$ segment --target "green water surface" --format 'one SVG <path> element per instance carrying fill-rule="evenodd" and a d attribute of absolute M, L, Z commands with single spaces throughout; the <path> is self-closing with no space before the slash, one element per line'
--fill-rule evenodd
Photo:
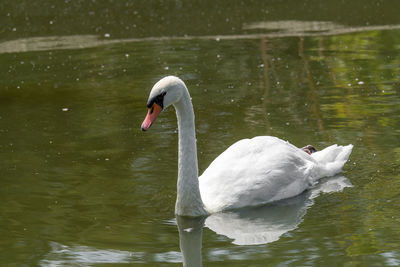
<path fill-rule="evenodd" d="M 0 177 L 0 266 L 118 266 L 126 264 L 156 266 L 182 265 L 183 259 L 190 266 L 241 266 L 400 266 L 400 74 L 400 2 L 394 1 L 219 1 L 67 1 L 0 1 Z M 191 94 L 196 116 L 196 129 L 200 172 L 204 171 L 211 161 L 237 140 L 260 135 L 273 135 L 299 146 L 313 144 L 318 150 L 333 144 L 354 144 L 353 152 L 340 177 L 325 179 L 313 189 L 288 202 L 269 205 L 250 211 L 224 214 L 219 217 L 221 232 L 212 227 L 212 220 L 190 220 L 174 217 L 177 169 L 177 129 L 175 111 L 171 108 L 162 113 L 148 133 L 142 133 L 139 128 L 146 113 L 146 101 L 152 85 L 164 75 L 177 75 L 185 81 Z M 247 233 L 261 242 L 240 242 L 222 231 L 229 227 L 228 221 L 257 226 Z M 258 233 L 269 227 L 282 230 L 279 235 L 269 239 Z M 236 224 L 232 229 L 243 236 L 243 228 Z M 183 252 L 194 252 L 187 259 Z M 333 183 L 339 180 L 343 182 L 341 187 Z"/>

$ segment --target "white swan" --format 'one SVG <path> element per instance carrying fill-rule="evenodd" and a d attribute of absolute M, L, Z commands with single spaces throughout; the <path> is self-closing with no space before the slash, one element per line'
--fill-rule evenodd
<path fill-rule="evenodd" d="M 287 142 L 275 137 L 263 136 L 240 140 L 231 146 L 215 159 L 199 178 L 198 175 L 197 150 L 196 144 L 194 114 L 190 96 L 186 86 L 182 80 L 173 76 L 168 76 L 157 82 L 151 90 L 147 104 L 148 113 L 141 127 L 143 131 L 148 130 L 161 111 L 171 104 L 175 107 L 178 121 L 179 143 L 177 194 L 175 213 L 182 216 L 201 216 L 225 210 L 258 205 L 296 196 L 311 186 L 320 178 L 333 175 L 341 171 L 352 150 L 353 145 L 341 146 L 333 145 L 311 155 Z"/>

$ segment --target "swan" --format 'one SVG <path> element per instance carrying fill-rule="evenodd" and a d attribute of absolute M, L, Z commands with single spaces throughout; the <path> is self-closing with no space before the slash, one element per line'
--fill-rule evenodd
<path fill-rule="evenodd" d="M 167 76 L 158 81 L 153 87 L 150 92 L 147 104 L 148 112 L 141 126 L 142 131 L 148 130 L 161 112 L 172 104 L 175 108 L 178 124 L 179 141 L 178 160 L 177 196 L 175 208 L 175 215 L 193 217 L 204 216 L 221 211 L 260 205 L 271 202 L 296 196 L 315 184 L 318 179 L 339 173 L 350 155 L 353 145 L 342 146 L 332 145 L 322 150 L 311 154 L 312 149 L 310 146 L 303 150 L 279 138 L 270 136 L 259 136 L 248 139 L 243 139 L 233 144 L 215 159 L 199 178 L 198 173 L 197 150 L 195 131 L 194 113 L 190 95 L 185 83 L 176 76 Z"/>

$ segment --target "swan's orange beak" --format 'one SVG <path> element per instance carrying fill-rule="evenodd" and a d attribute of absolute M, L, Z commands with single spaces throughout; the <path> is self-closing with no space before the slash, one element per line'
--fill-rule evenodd
<path fill-rule="evenodd" d="M 148 110 L 148 112 L 141 126 L 142 131 L 145 131 L 149 129 L 159 114 L 162 110 L 162 107 L 159 105 L 155 103 L 153 103 L 152 108 L 151 106 Z"/>

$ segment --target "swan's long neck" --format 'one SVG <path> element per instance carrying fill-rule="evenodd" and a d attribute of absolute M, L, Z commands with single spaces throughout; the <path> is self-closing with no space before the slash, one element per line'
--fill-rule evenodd
<path fill-rule="evenodd" d="M 185 87 L 184 94 L 178 102 L 174 104 L 176 111 L 178 123 L 179 141 L 178 177 L 177 186 L 177 197 L 175 211 L 176 215 L 191 216 L 199 216 L 206 215 L 207 213 L 204 208 L 203 201 L 202 203 L 199 187 L 198 174 L 197 151 L 195 131 L 194 116 L 193 108 L 187 88 Z"/>

